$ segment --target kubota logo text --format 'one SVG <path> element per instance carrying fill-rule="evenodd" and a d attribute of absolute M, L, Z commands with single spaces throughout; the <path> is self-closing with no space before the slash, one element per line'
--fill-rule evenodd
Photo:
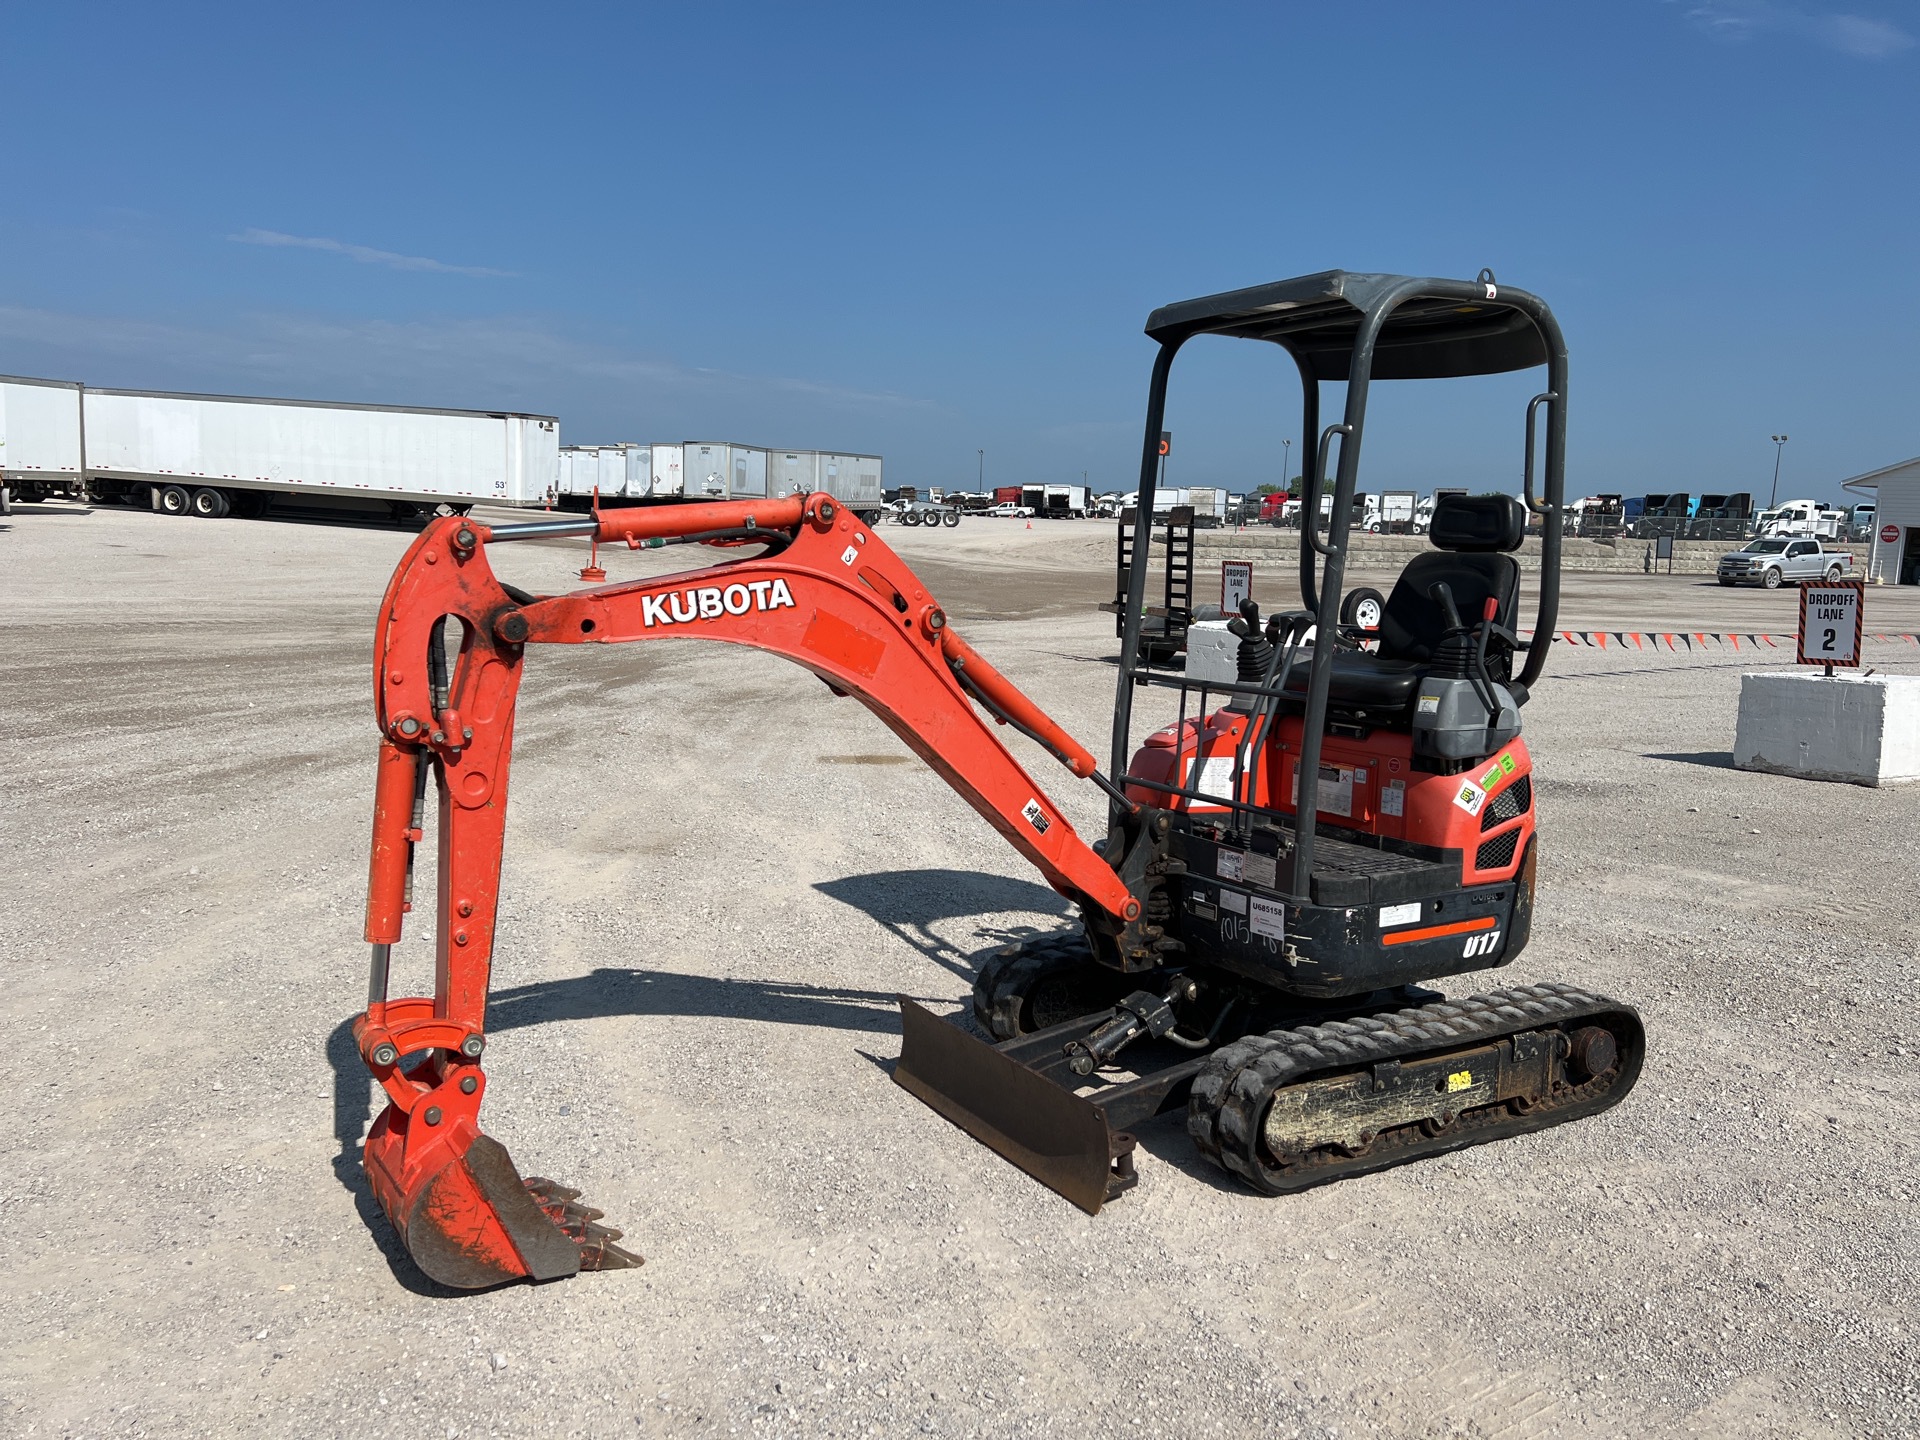
<path fill-rule="evenodd" d="M 642 597 L 643 625 L 647 627 L 719 618 L 723 615 L 740 616 L 751 610 L 764 611 L 797 606 L 791 591 L 784 578 L 695 588 L 670 593 L 665 596 L 647 595 Z"/>

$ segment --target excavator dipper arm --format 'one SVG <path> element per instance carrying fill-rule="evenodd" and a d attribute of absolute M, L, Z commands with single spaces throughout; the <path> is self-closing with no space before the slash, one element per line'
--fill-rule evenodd
<path fill-rule="evenodd" d="M 479 1129 L 486 1017 L 516 699 L 526 645 L 541 643 L 612 643 L 674 637 L 733 642 L 785 655 L 872 710 L 1084 913 L 1092 930 L 1115 935 L 1138 927 L 1141 903 L 1118 872 L 1082 839 L 994 733 L 1005 722 L 1037 739 L 1075 773 L 1116 794 L 1088 753 L 965 643 L 910 569 L 862 521 L 827 495 L 597 512 L 591 523 L 490 528 L 455 516 L 431 523 L 403 557 L 381 605 L 374 654 L 379 751 L 366 932 L 374 951 L 368 1008 L 355 1027 L 360 1052 L 390 1101 L 368 1136 L 363 1156 L 373 1189 L 423 1271 L 461 1288 L 637 1263 L 574 1190 L 518 1175 L 504 1149 Z M 762 544 L 764 552 L 679 574 L 537 598 L 500 583 L 486 560 L 489 545 L 556 530 L 593 535 L 596 542 Z M 436 987 L 432 998 L 388 998 L 388 961 L 410 907 L 414 847 L 423 841 L 427 781 L 438 793 Z M 457 658 L 443 658 L 457 629 Z"/>

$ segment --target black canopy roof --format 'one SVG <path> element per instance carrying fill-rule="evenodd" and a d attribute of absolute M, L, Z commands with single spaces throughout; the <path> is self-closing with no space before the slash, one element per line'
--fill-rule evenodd
<path fill-rule="evenodd" d="M 1364 316 L 1409 277 L 1334 270 L 1163 306 L 1150 314 L 1145 333 L 1162 342 L 1200 333 L 1273 341 L 1302 359 L 1315 378 L 1339 382 L 1347 378 L 1354 339 Z M 1414 280 L 1416 286 L 1439 294 L 1406 300 L 1387 319 L 1375 348 L 1372 376 L 1377 379 L 1422 379 L 1501 373 L 1547 363 L 1547 344 L 1519 302 L 1545 310 L 1526 292 L 1496 292 L 1498 299 L 1485 300 L 1486 282 Z"/>

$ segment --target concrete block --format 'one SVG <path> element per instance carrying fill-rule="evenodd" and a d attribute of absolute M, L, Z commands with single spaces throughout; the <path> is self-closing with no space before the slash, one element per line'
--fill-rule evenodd
<path fill-rule="evenodd" d="M 1823 674 L 1810 670 L 1743 674 L 1733 759 L 1737 768 L 1870 786 L 1920 779 L 1920 676 Z"/>
<path fill-rule="evenodd" d="M 1196 621 L 1188 625 L 1185 673 L 1189 682 L 1220 683 L 1234 683 L 1237 679 L 1237 658 L 1239 638 L 1228 631 L 1228 620 Z"/>
<path fill-rule="evenodd" d="M 1194 621 L 1188 626 L 1185 676 L 1192 683 L 1236 683 L 1238 678 L 1237 661 L 1240 638 L 1230 633 L 1227 620 Z M 1295 667 L 1303 668 L 1310 663 L 1313 641 L 1318 627 L 1308 626 L 1302 640 Z"/>

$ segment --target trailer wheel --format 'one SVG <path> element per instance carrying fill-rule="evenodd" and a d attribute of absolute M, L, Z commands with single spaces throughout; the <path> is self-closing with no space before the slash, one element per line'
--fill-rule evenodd
<path fill-rule="evenodd" d="M 1349 592 L 1343 599 L 1340 615 L 1342 625 L 1351 625 L 1367 631 L 1373 631 L 1379 628 L 1385 605 L 1385 598 L 1378 590 L 1367 587 L 1359 587 Z"/>
<path fill-rule="evenodd" d="M 230 505 L 224 493 L 216 488 L 202 487 L 193 491 L 190 500 L 192 514 L 200 518 L 223 518 L 229 513 Z"/>
<path fill-rule="evenodd" d="M 157 507 L 162 513 L 177 516 L 189 514 L 191 507 L 191 497 L 185 488 L 175 485 L 169 485 L 158 489 Z"/>
<path fill-rule="evenodd" d="M 902 513 L 901 522 L 908 526 L 920 526 L 923 522 L 923 517 L 920 511 L 914 510 L 909 510 Z"/>
<path fill-rule="evenodd" d="M 957 527 L 961 521 L 961 514 L 956 508 L 945 511 L 943 522 L 947 527 Z M 1833 573 L 1837 577 L 1837 570 Z"/>

